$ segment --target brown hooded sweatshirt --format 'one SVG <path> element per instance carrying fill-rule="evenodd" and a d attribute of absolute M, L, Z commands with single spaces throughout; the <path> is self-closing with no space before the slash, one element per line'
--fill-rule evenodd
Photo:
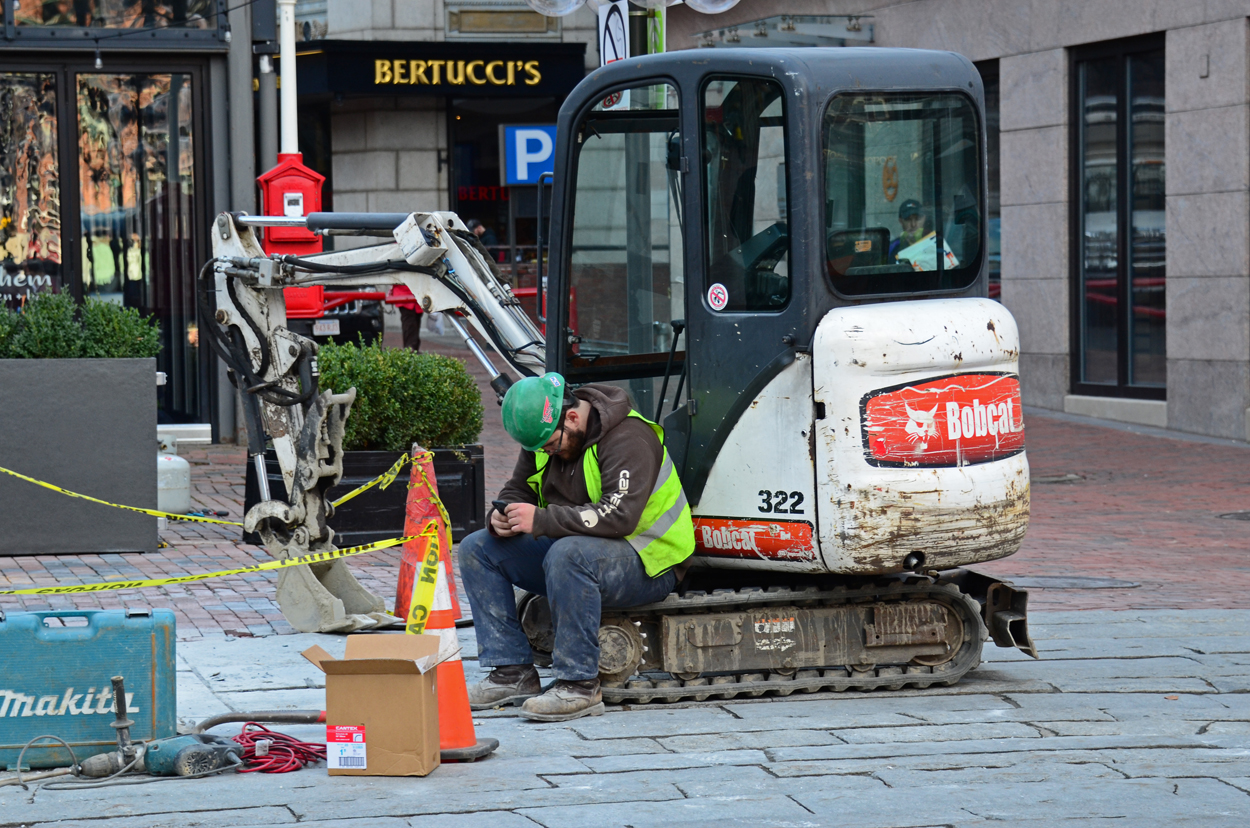
<path fill-rule="evenodd" d="M 636 529 L 662 464 L 662 446 L 651 427 L 638 418 L 629 418 L 630 407 L 627 392 L 612 385 L 590 384 L 575 390 L 574 396 L 591 404 L 582 453 L 570 462 L 554 455 L 549 458 L 543 478 L 542 493 L 548 505 L 535 511 L 533 535 L 556 538 L 578 535 L 612 538 L 624 538 Z M 522 450 L 510 479 L 497 498 L 509 503 L 520 502 L 537 505 L 538 497 L 526 480 L 536 472 L 535 453 Z M 584 473 L 584 454 L 595 444 L 599 446 L 598 455 L 603 495 L 596 503 L 591 503 Z"/>

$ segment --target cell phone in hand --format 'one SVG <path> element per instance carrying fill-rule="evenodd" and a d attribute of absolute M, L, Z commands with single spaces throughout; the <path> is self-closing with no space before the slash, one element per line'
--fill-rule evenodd
<path fill-rule="evenodd" d="M 506 502 L 499 500 L 493 500 L 492 503 L 493 508 L 502 515 L 506 515 L 506 510 L 508 505 Z"/>

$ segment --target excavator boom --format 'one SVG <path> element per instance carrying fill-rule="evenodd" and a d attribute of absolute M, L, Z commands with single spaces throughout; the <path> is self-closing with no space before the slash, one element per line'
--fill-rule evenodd
<path fill-rule="evenodd" d="M 321 389 L 315 342 L 288 329 L 283 289 L 319 285 L 340 287 L 405 285 L 428 312 L 444 312 L 491 377 L 496 393 L 502 395 L 511 382 L 464 326 L 468 324 L 516 374 L 531 375 L 544 369 L 544 337 L 522 309 L 480 245 L 454 212 L 399 214 L 314 214 L 301 218 L 219 214 L 213 229 L 214 258 L 201 270 L 199 291 L 204 319 L 213 319 L 208 339 L 243 396 L 251 462 L 255 464 L 262 500 L 245 515 L 245 530 L 259 532 L 269 553 L 279 559 L 333 549 L 333 531 L 328 524 L 331 508 L 324 494 L 340 480 L 344 422 L 355 399 L 355 389 Z M 362 588 L 341 559 L 327 564 L 283 569 L 276 596 L 287 619 L 300 631 L 349 631 L 391 622 L 381 598 Z M 384 243 L 304 257 L 265 255 L 254 228 L 296 224 L 328 234 L 372 235 L 390 239 Z M 266 435 L 273 442 L 290 502 L 270 499 L 264 465 Z"/>

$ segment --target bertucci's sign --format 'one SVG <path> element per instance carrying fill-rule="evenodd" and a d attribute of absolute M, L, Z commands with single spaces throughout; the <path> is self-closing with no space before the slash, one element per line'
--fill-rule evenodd
<path fill-rule="evenodd" d="M 463 60 L 441 59 L 375 59 L 374 64 L 374 85 L 461 85 L 506 87 L 513 86 L 537 86 L 542 80 L 539 60 L 493 60 L 481 59 Z"/>

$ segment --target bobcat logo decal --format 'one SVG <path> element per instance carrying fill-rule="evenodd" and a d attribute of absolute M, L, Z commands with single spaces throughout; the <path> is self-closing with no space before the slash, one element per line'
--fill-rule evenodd
<path fill-rule="evenodd" d="M 1018 376 L 1004 372 L 954 374 L 868 392 L 860 401 L 865 458 L 870 465 L 892 467 L 959 467 L 1003 459 L 1024 451 L 1024 432 Z"/>
<path fill-rule="evenodd" d="M 907 438 L 911 443 L 916 444 L 917 452 L 923 452 L 927 447 L 927 440 L 939 436 L 935 420 L 938 406 L 936 405 L 928 411 L 915 411 L 905 404 L 905 409 L 909 419 L 905 427 Z"/>

